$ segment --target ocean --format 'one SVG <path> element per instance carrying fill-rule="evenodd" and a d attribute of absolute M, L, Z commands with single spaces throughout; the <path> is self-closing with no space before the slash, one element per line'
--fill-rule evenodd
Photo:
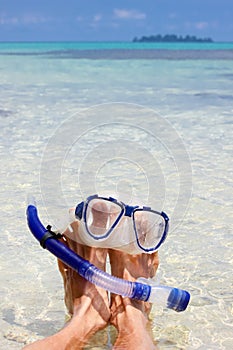
<path fill-rule="evenodd" d="M 186 311 L 179 314 L 154 304 L 151 315 L 152 334 L 159 350 L 176 349 L 231 350 L 233 341 L 233 290 L 232 286 L 233 252 L 232 227 L 233 179 L 233 43 L 159 43 L 56 43 L 0 43 L 0 77 L 1 177 L 0 200 L 1 219 L 0 276 L 1 282 L 0 297 L 0 348 L 18 350 L 26 344 L 54 333 L 61 329 L 65 321 L 62 283 L 54 257 L 39 245 L 28 230 L 25 214 L 28 194 L 35 196 L 42 221 L 59 229 L 67 224 L 67 211 L 89 195 L 96 193 L 115 193 L 123 200 L 165 211 L 171 219 L 170 230 L 166 241 L 160 250 L 160 266 L 155 280 L 159 283 L 189 290 L 192 299 Z M 109 327 L 101 337 L 97 337 L 84 349 L 111 349 L 116 334 Z"/>

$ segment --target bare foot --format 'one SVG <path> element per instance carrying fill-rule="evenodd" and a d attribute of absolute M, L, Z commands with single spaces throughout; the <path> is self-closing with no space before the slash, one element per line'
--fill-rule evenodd
<path fill-rule="evenodd" d="M 63 263 L 62 261 L 58 260 L 59 269 L 63 278 L 64 284 L 65 298 L 65 302 L 67 309 L 70 314 L 75 316 L 75 313 L 78 311 L 83 300 L 88 298 L 91 302 L 91 307 L 95 310 L 102 322 L 103 326 L 105 326 L 109 319 L 110 314 L 109 307 L 109 303 L 108 296 L 106 290 L 102 289 L 87 281 L 76 272 L 72 269 Z M 94 264 L 98 268 L 105 271 L 106 264 L 107 250 L 100 248 L 94 248 L 82 245 L 71 239 L 64 232 L 65 239 L 64 243 L 71 249 L 80 256 Z M 74 234 L 78 232 L 79 222 L 74 222 L 71 224 Z"/>
<path fill-rule="evenodd" d="M 58 260 L 58 266 L 64 281 L 65 303 L 69 312 L 72 317 L 65 327 L 57 333 L 51 336 L 36 342 L 25 347 L 25 350 L 81 350 L 87 343 L 93 335 L 93 334 L 102 329 L 109 323 L 110 315 L 109 302 L 107 292 L 101 288 L 97 287 L 84 279 L 76 272 L 69 267 L 65 265 L 62 261 Z M 104 270 L 106 262 L 107 250 L 98 248 L 92 248 L 85 246 L 79 244 L 67 237 L 68 233 L 68 229 L 64 234 L 66 238 L 62 238 L 63 243 L 65 244 L 75 252 L 95 265 L 100 269 Z M 72 225 L 74 235 L 78 233 L 79 222 L 75 222 L 70 225 Z"/>
<path fill-rule="evenodd" d="M 148 318 L 151 308 L 151 304 L 148 302 L 139 301 L 121 297 L 121 296 L 112 294 L 111 299 L 111 323 L 115 326 L 118 331 L 118 337 L 114 346 L 114 349 L 140 350 L 145 349 L 149 350 L 155 349 L 154 343 L 147 330 L 148 324 Z M 119 251 L 109 250 L 110 261 L 111 265 L 112 273 L 115 276 L 129 280 L 134 281 L 139 277 L 150 278 L 154 276 L 159 264 L 158 253 L 146 254 L 130 255 Z"/>

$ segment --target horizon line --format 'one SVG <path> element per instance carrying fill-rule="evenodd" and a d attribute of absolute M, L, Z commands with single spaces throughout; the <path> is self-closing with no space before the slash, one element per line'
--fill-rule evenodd
<path fill-rule="evenodd" d="M 200 42 L 190 41 L 184 42 L 180 41 L 168 42 L 163 41 L 145 42 L 135 42 L 132 40 L 33 40 L 0 40 L 0 43 L 63 43 L 61 42 L 68 43 L 123 43 L 142 44 L 152 44 L 154 43 L 165 44 L 169 43 L 174 44 L 180 43 L 185 44 L 196 44 L 194 43 L 201 44 L 206 44 L 227 43 L 233 43 L 233 40 L 231 41 L 220 40 L 216 41 L 212 39 L 212 41 L 210 42 Z"/>

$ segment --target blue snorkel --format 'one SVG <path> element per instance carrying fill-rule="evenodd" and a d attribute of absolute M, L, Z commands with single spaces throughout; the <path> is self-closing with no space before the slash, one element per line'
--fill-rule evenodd
<path fill-rule="evenodd" d="M 29 228 L 33 235 L 40 243 L 42 247 L 48 250 L 59 259 L 76 271 L 80 275 L 87 280 L 96 285 L 113 293 L 127 297 L 144 301 L 148 301 L 152 303 L 156 303 L 179 312 L 184 311 L 189 303 L 190 295 L 187 291 L 175 288 L 165 286 L 157 285 L 143 278 L 140 282 L 131 282 L 111 275 L 99 269 L 95 266 L 75 253 L 58 239 L 62 236 L 51 231 L 51 226 L 44 227 L 39 218 L 36 206 L 34 201 L 27 206 L 27 220 Z"/>

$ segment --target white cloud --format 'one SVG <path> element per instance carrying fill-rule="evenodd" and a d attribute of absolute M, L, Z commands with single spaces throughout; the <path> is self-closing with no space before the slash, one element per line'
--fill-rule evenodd
<path fill-rule="evenodd" d="M 101 22 L 103 18 L 102 14 L 98 13 L 94 15 L 89 23 L 90 26 L 96 29 L 103 23 Z"/>
<path fill-rule="evenodd" d="M 210 22 L 210 23 L 206 21 L 201 21 L 199 22 L 185 22 L 184 24 L 187 29 L 190 30 L 196 29 L 201 31 L 202 30 L 212 27 L 213 28 L 215 27 L 215 23 Z"/>
<path fill-rule="evenodd" d="M 98 14 L 94 15 L 94 19 L 93 17 L 94 22 L 98 22 L 102 20 L 103 17 L 102 14 Z"/>
<path fill-rule="evenodd" d="M 9 17 L 4 13 L 0 13 L 0 25 L 14 25 L 18 24 L 18 18 L 16 17 Z"/>
<path fill-rule="evenodd" d="M 23 15 L 21 19 L 22 23 L 27 24 L 35 24 L 48 22 L 50 19 L 48 17 L 40 16 L 42 15 L 30 14 L 27 14 Z"/>
<path fill-rule="evenodd" d="M 51 20 L 50 18 L 35 14 L 25 14 L 15 17 L 17 16 L 8 16 L 7 14 L 4 13 L 0 14 L 0 25 L 17 25 L 38 24 L 47 22 Z"/>
<path fill-rule="evenodd" d="M 195 22 L 195 27 L 200 30 L 206 29 L 208 26 L 208 22 L 197 22 L 196 24 Z"/>
<path fill-rule="evenodd" d="M 103 15 L 101 13 L 97 13 L 91 16 L 80 16 L 80 15 L 75 18 L 76 21 L 82 23 L 80 22 L 85 23 L 93 27 L 97 28 L 98 25 L 101 24 L 102 18 L 103 20 Z"/>
<path fill-rule="evenodd" d="M 136 10 L 117 9 L 114 9 L 114 14 L 115 18 L 122 19 L 128 19 L 141 20 L 146 19 L 146 14 L 142 12 L 140 12 Z"/>

